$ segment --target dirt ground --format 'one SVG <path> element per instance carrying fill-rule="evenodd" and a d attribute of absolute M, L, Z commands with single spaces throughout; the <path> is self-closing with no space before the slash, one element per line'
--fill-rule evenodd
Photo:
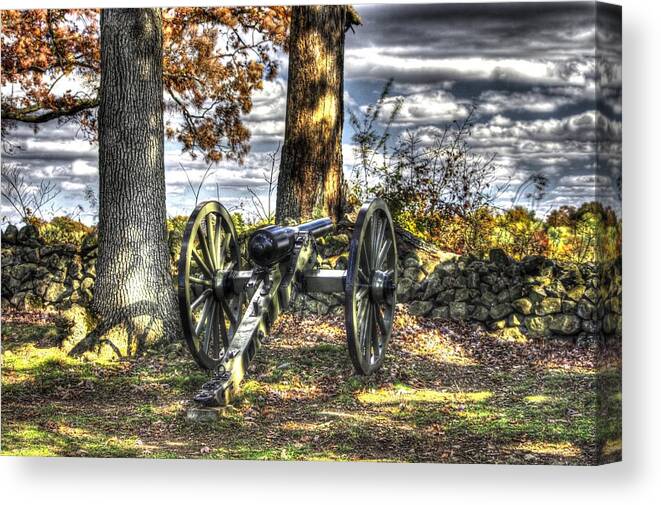
<path fill-rule="evenodd" d="M 305 460 L 356 460 L 409 462 L 545 464 L 580 465 L 621 458 L 621 382 L 618 358 L 611 356 L 597 372 L 594 348 L 555 343 L 509 341 L 476 328 L 445 321 L 411 317 L 401 308 L 384 367 L 369 378 L 354 375 L 346 347 L 342 318 L 286 315 L 280 319 L 253 362 L 240 399 L 216 422 L 206 423 L 187 421 L 185 412 L 197 388 L 207 379 L 180 345 L 133 360 L 116 361 L 97 357 L 71 358 L 55 345 L 55 331 L 51 316 L 38 313 L 2 315 L 2 455 Z"/>

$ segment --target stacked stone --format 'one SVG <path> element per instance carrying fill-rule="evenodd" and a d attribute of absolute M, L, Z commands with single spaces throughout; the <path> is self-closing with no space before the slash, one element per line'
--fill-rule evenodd
<path fill-rule="evenodd" d="M 19 229 L 10 224 L 2 234 L 2 308 L 10 306 L 20 309 L 51 306 L 66 307 L 72 304 L 88 304 L 92 299 L 95 276 L 96 244 L 95 235 L 87 236 L 80 248 L 70 244 L 45 245 L 39 236 L 37 229 L 30 224 Z"/>
<path fill-rule="evenodd" d="M 492 249 L 487 262 L 467 256 L 454 256 L 440 261 L 428 276 L 418 258 L 413 255 L 403 259 L 403 277 L 398 286 L 398 301 L 409 302 L 411 314 L 482 323 L 492 330 L 515 326 L 531 337 L 549 337 L 558 336 L 591 339 L 601 334 L 608 336 L 621 332 L 621 273 L 612 275 L 615 286 L 605 298 L 599 294 L 600 280 L 594 264 L 575 264 L 553 261 L 541 256 L 529 256 L 518 262 L 511 259 L 501 249 Z M 597 310 L 602 304 L 602 299 L 605 310 Z"/>
<path fill-rule="evenodd" d="M 577 264 L 554 261 L 541 256 L 529 256 L 515 262 L 499 249 L 491 250 L 488 259 L 437 252 L 430 254 L 403 245 L 399 251 L 400 274 L 397 290 L 398 302 L 409 304 L 409 312 L 414 315 L 479 323 L 492 330 L 513 328 L 530 337 L 568 337 L 579 341 L 620 336 L 622 323 L 621 293 L 621 261 L 604 262 L 598 265 L 587 263 Z M 2 307 L 11 306 L 21 309 L 31 306 L 53 306 L 64 309 L 72 304 L 87 305 L 92 299 L 95 276 L 96 236 L 90 234 L 79 248 L 72 245 L 44 245 L 33 226 L 25 226 L 19 230 L 9 225 L 2 235 Z M 350 229 L 318 240 L 318 268 L 345 270 L 347 266 Z M 293 302 L 294 310 L 317 314 L 342 314 L 344 310 L 343 293 L 301 295 Z"/>

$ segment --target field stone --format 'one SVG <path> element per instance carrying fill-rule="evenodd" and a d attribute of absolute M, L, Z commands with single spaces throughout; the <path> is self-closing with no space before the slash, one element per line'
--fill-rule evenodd
<path fill-rule="evenodd" d="M 542 300 L 548 296 L 543 286 L 534 285 L 530 288 L 529 297 L 533 302 L 538 302 Z"/>
<path fill-rule="evenodd" d="M 489 313 L 492 318 L 497 320 L 505 317 L 509 315 L 513 310 L 510 304 L 505 303 L 501 303 L 494 306 L 490 309 Z"/>
<path fill-rule="evenodd" d="M 590 287 L 590 288 L 586 289 L 584 295 L 585 298 L 594 303 L 598 302 L 597 301 L 597 292 L 594 288 Z"/>
<path fill-rule="evenodd" d="M 32 247 L 21 247 L 16 249 L 17 254 L 22 258 L 23 262 L 32 263 L 38 263 L 40 258 L 39 253 L 39 249 Z"/>
<path fill-rule="evenodd" d="M 582 321 L 581 326 L 582 330 L 588 333 L 593 335 L 597 333 L 598 329 L 597 324 L 595 321 L 589 320 L 586 320 Z"/>
<path fill-rule="evenodd" d="M 582 298 L 584 294 L 586 289 L 584 285 L 578 285 L 573 288 L 567 291 L 567 292 L 566 296 L 570 299 L 576 302 L 577 302 Z"/>
<path fill-rule="evenodd" d="M 59 300 L 66 291 L 66 287 L 62 283 L 56 282 L 51 282 L 48 286 L 43 296 L 44 300 L 48 302 L 55 302 Z"/>
<path fill-rule="evenodd" d="M 398 301 L 403 302 L 407 302 L 411 299 L 412 295 L 412 291 L 414 283 L 411 279 L 407 278 L 398 279 L 396 291 Z"/>
<path fill-rule="evenodd" d="M 40 245 L 39 238 L 39 233 L 37 228 L 33 225 L 27 225 L 18 230 L 16 239 L 16 243 L 21 244 L 38 246 Z"/>
<path fill-rule="evenodd" d="M 506 320 L 502 319 L 500 320 L 492 321 L 487 327 L 491 330 L 502 330 L 507 327 L 506 326 L 507 324 Z"/>
<path fill-rule="evenodd" d="M 425 279 L 426 275 L 419 267 L 414 267 L 410 268 L 405 268 L 403 274 L 403 278 L 409 278 L 415 281 L 419 282 Z"/>
<path fill-rule="evenodd" d="M 527 298 L 520 298 L 513 301 L 512 306 L 519 312 L 525 315 L 531 314 L 533 305 L 531 301 Z"/>
<path fill-rule="evenodd" d="M 500 266 L 510 266 L 511 260 L 508 255 L 503 251 L 505 250 L 498 248 L 489 250 L 489 258 L 490 262 Z"/>
<path fill-rule="evenodd" d="M 2 234 L 2 244 L 8 244 L 12 245 L 16 244 L 18 234 L 18 230 L 16 226 L 9 224 L 5 230 Z"/>
<path fill-rule="evenodd" d="M 73 261 L 69 264 L 68 271 L 69 276 L 75 279 L 80 279 L 82 276 L 82 266 L 79 262 L 75 261 Z"/>
<path fill-rule="evenodd" d="M 551 331 L 565 335 L 574 335 L 581 329 L 581 321 L 577 316 L 565 314 L 554 314 L 549 317 L 549 322 L 548 326 Z"/>
<path fill-rule="evenodd" d="M 537 302 L 535 309 L 535 314 L 540 316 L 558 313 L 562 311 L 562 303 L 560 298 L 544 298 Z"/>
<path fill-rule="evenodd" d="M 510 327 L 519 327 L 522 323 L 522 321 L 520 317 L 515 313 L 508 315 L 507 322 L 507 326 Z"/>
<path fill-rule="evenodd" d="M 504 289 L 498 293 L 497 296 L 497 301 L 500 303 L 505 303 L 510 301 L 510 293 L 508 289 Z"/>
<path fill-rule="evenodd" d="M 540 273 L 541 269 L 545 262 L 545 257 L 537 255 L 523 257 L 521 261 L 521 265 L 524 271 L 525 272 L 530 275 L 537 275 Z"/>
<path fill-rule="evenodd" d="M 564 299 L 563 301 L 562 299 L 562 311 L 563 313 L 572 314 L 576 312 L 576 308 L 577 304 L 573 301 L 568 299 Z"/>
<path fill-rule="evenodd" d="M 532 317 L 527 317 L 524 322 L 525 326 L 529 333 L 533 336 L 547 336 L 549 328 L 548 327 L 547 318 L 538 316 L 534 316 Z"/>
<path fill-rule="evenodd" d="M 454 300 L 455 289 L 448 289 L 448 290 L 442 291 L 436 298 L 436 300 L 442 304 L 448 304 Z"/>
<path fill-rule="evenodd" d="M 554 297 L 558 298 L 562 297 L 565 293 L 565 289 L 560 282 L 555 282 L 546 286 L 545 289 L 547 293 L 550 297 Z"/>
<path fill-rule="evenodd" d="M 460 288 L 455 290 L 454 295 L 454 301 L 460 302 L 463 301 L 468 301 L 469 299 L 469 290 L 466 288 Z"/>
<path fill-rule="evenodd" d="M 595 311 L 595 306 L 590 302 L 584 299 L 579 302 L 576 310 L 576 314 L 582 319 L 589 320 L 593 318 Z"/>
<path fill-rule="evenodd" d="M 22 263 L 24 264 L 15 265 L 11 272 L 12 277 L 20 281 L 24 281 L 33 278 L 36 271 L 38 267 L 35 263 Z"/>
<path fill-rule="evenodd" d="M 472 314 L 472 319 L 478 320 L 483 322 L 487 320 L 489 316 L 489 310 L 485 307 L 482 305 L 477 305 L 474 310 Z"/>
<path fill-rule="evenodd" d="M 480 302 L 484 305 L 488 307 L 491 307 L 496 304 L 497 300 L 496 296 L 493 292 L 489 291 L 485 291 L 482 294 L 481 298 L 480 296 Z"/>
<path fill-rule="evenodd" d="M 405 258 L 403 263 L 405 268 L 417 268 L 421 266 L 421 264 L 420 259 L 416 256 L 409 256 Z"/>
<path fill-rule="evenodd" d="M 447 319 L 449 315 L 449 310 L 447 306 L 438 306 L 433 309 L 430 314 L 431 319 L 432 318 L 443 319 Z"/>
<path fill-rule="evenodd" d="M 480 279 L 478 272 L 474 271 L 471 271 L 467 273 L 466 278 L 466 283 L 467 287 L 472 289 L 476 289 L 479 287 Z"/>
<path fill-rule="evenodd" d="M 418 300 L 413 302 L 409 306 L 409 313 L 413 315 L 419 315 L 423 316 L 429 313 L 433 309 L 434 305 L 431 301 L 424 301 Z"/>
<path fill-rule="evenodd" d="M 443 285 L 441 280 L 437 278 L 432 278 L 427 280 L 426 288 L 423 297 L 426 300 L 433 298 L 439 294 L 443 289 Z"/>
<path fill-rule="evenodd" d="M 465 320 L 467 317 L 467 304 L 464 302 L 450 302 L 449 307 L 449 314 L 451 319 L 456 320 Z"/>

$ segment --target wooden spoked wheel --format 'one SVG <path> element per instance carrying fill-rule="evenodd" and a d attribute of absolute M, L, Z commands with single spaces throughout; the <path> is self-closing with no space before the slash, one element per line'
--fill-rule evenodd
<path fill-rule="evenodd" d="M 369 375 L 382 365 L 391 335 L 396 301 L 397 265 L 397 255 L 393 222 L 385 202 L 379 199 L 375 199 L 360 209 L 351 241 L 349 251 L 348 267 L 345 284 L 345 322 L 349 351 L 356 373 Z"/>
<path fill-rule="evenodd" d="M 221 361 L 239 324 L 244 307 L 244 293 L 234 293 L 232 280 L 234 273 L 240 269 L 240 251 L 235 229 L 228 211 L 217 201 L 207 201 L 198 205 L 191 215 L 185 229 L 178 266 L 178 295 L 181 320 L 184 337 L 195 360 L 201 367 L 212 370 L 216 368 Z"/>

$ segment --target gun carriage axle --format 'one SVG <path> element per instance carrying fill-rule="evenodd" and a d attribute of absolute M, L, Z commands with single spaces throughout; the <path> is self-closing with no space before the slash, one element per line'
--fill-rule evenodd
<path fill-rule="evenodd" d="M 242 271 L 238 238 L 229 214 L 220 203 L 214 201 L 202 202 L 192 213 L 186 227 L 178 267 L 178 291 L 180 314 L 185 340 L 196 362 L 203 368 L 214 371 L 214 378 L 203 385 L 195 400 L 205 406 L 228 404 L 237 391 L 249 365 L 273 323 L 298 293 L 344 293 L 347 340 L 350 356 L 357 374 L 371 374 L 382 365 L 391 335 L 396 302 L 397 254 L 393 222 L 386 205 L 382 200 L 376 199 L 360 208 L 350 243 L 347 270 L 322 270 L 315 267 L 317 258 L 316 239 L 332 232 L 333 226 L 331 219 L 324 218 L 291 227 L 273 225 L 262 228 L 253 233 L 248 243 L 248 255 L 255 268 Z"/>

